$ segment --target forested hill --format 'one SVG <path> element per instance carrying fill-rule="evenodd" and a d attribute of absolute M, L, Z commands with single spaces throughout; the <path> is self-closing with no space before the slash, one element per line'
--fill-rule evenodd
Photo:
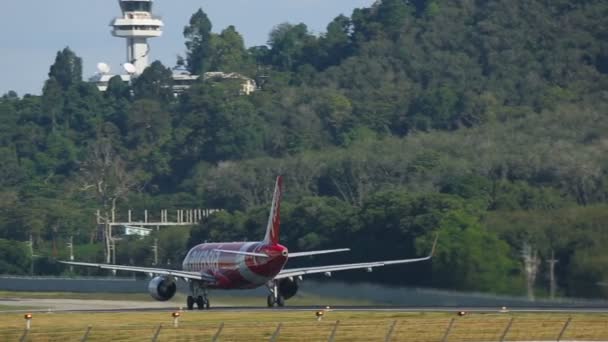
<path fill-rule="evenodd" d="M 158 237 L 161 263 L 177 265 L 189 245 L 205 240 L 257 239 L 261 237 L 275 175 L 285 174 L 285 202 L 282 215 L 284 242 L 293 250 L 353 246 L 350 260 L 415 256 L 427 253 L 434 231 L 442 234 L 433 264 L 401 267 L 373 277 L 391 283 L 522 294 L 546 295 L 550 288 L 548 260 L 555 257 L 558 295 L 607 296 L 608 268 L 608 152 L 608 2 L 599 0 L 450 0 L 384 0 L 346 16 L 337 16 L 320 36 L 310 33 L 305 24 L 280 24 L 270 34 L 267 46 L 247 48 L 235 26 L 216 31 L 202 9 L 194 13 L 184 30 L 186 54 L 176 62 L 196 74 L 212 71 L 238 72 L 255 79 L 262 89 L 248 96 L 240 95 L 238 82 L 201 82 L 177 98 L 171 92 L 171 69 L 156 61 L 129 86 L 114 78 L 105 94 L 82 80 L 81 59 L 69 47 L 58 52 L 41 96 L 6 94 L 0 99 L 0 194 L 0 272 L 28 273 L 30 260 L 25 241 L 33 236 L 36 273 L 67 272 L 52 261 L 67 255 L 66 242 L 73 235 L 77 260 L 102 260 L 104 252 L 94 217 L 95 210 L 123 209 L 205 207 L 226 209 L 190 232 L 183 229 L 163 230 L 146 239 L 123 239 L 117 243 L 117 263 L 151 264 L 151 242 Z M 525 274 L 522 253 L 527 255 L 535 274 Z M 351 278 L 367 279 L 355 272 Z"/>

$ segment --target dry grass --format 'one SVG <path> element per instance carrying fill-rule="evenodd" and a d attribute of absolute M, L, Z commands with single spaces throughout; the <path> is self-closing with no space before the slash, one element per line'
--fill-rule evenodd
<path fill-rule="evenodd" d="M 564 340 L 586 340 L 591 341 L 608 340 L 608 314 L 579 314 L 570 316 L 561 314 L 470 314 L 461 318 L 451 314 L 433 313 L 349 312 L 332 311 L 327 313 L 321 322 L 316 321 L 313 311 L 302 312 L 261 310 L 252 312 L 216 312 L 210 311 L 181 313 L 180 328 L 174 328 L 169 312 L 139 313 L 59 314 L 35 314 L 28 341 L 79 341 L 89 325 L 93 326 L 88 341 L 150 341 L 159 325 L 163 324 L 158 341 L 209 341 L 218 330 L 219 324 L 224 323 L 220 341 L 268 341 L 278 326 L 282 324 L 278 341 L 326 341 L 331 334 L 336 322 L 340 321 L 334 341 L 383 341 L 391 325 L 396 322 L 391 341 L 441 341 L 451 320 L 455 319 L 448 341 L 498 341 L 510 320 L 515 318 L 506 340 L 556 340 L 566 321 L 573 318 L 564 336 Z M 0 314 L 0 341 L 18 341 L 24 329 L 24 320 L 22 314 Z"/>

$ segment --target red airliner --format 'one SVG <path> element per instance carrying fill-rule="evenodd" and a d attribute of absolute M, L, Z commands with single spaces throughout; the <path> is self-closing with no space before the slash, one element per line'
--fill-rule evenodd
<path fill-rule="evenodd" d="M 294 296 L 298 289 L 298 282 L 304 275 L 320 273 L 330 276 L 332 272 L 355 269 L 366 269 L 370 272 L 375 267 L 424 261 L 431 259 L 437 242 L 436 238 L 430 255 L 420 258 L 298 268 L 284 268 L 289 258 L 348 251 L 348 248 L 294 253 L 290 253 L 287 248 L 279 243 L 280 223 L 280 204 L 282 193 L 282 176 L 277 177 L 265 238 L 258 242 L 206 243 L 197 245 L 190 250 L 183 261 L 182 270 L 76 262 L 61 261 L 65 264 L 94 267 L 105 269 L 146 273 L 154 277 L 150 282 L 148 288 L 152 298 L 161 301 L 166 301 L 172 298 L 177 291 L 176 280 L 181 279 L 189 282 L 190 294 L 187 298 L 187 306 L 190 311 L 196 305 L 200 309 L 208 309 L 210 305 L 207 293 L 207 289 L 250 289 L 266 285 L 270 293 L 267 298 L 267 307 L 284 306 L 286 300 Z"/>

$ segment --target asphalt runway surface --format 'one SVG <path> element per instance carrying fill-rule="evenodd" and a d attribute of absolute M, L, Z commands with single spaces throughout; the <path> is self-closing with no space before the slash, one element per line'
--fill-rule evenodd
<path fill-rule="evenodd" d="M 88 312 L 92 313 L 99 312 L 169 312 L 184 309 L 184 304 L 173 302 L 107 300 L 73 299 L 40 299 L 18 298 L 0 298 L 0 313 L 21 312 Z M 411 312 L 453 312 L 464 311 L 468 313 L 496 313 L 500 312 L 527 313 L 608 313 L 608 307 L 563 307 L 557 306 L 545 307 L 525 306 L 509 307 L 504 310 L 500 307 L 469 307 L 447 306 L 425 307 L 397 306 L 334 306 L 330 310 L 341 311 Z M 287 312 L 292 311 L 312 311 L 325 309 L 325 306 L 288 306 L 280 308 L 269 308 L 261 306 L 251 306 L 247 307 L 222 305 L 220 301 L 209 311 L 216 312 L 244 312 L 267 311 Z M 2 305 L 8 308 L 3 310 Z"/>

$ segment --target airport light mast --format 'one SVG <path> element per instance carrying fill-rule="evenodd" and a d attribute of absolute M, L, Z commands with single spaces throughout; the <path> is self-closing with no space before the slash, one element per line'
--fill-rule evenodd
<path fill-rule="evenodd" d="M 115 18 L 111 24 L 113 28 L 112 34 L 116 37 L 125 38 L 127 46 L 127 62 L 134 66 L 133 74 L 140 75 L 148 65 L 148 55 L 150 49 L 146 39 L 162 36 L 162 31 L 163 23 L 161 19 L 152 15 L 152 10 L 153 0 L 118 0 L 122 11 L 122 17 Z"/>

